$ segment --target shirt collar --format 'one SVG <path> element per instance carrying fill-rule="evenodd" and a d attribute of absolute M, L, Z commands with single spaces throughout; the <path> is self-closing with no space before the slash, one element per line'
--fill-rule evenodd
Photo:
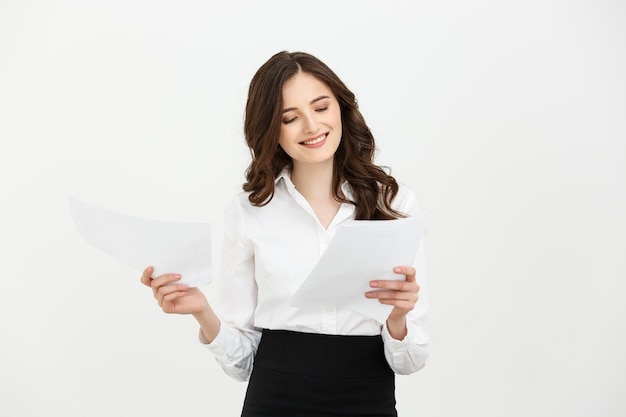
<path fill-rule="evenodd" d="M 277 185 L 280 181 L 282 179 L 289 189 L 295 189 L 295 186 L 291 180 L 291 175 L 290 177 L 291 172 L 290 168 L 286 167 L 285 166 L 275 179 L 275 185 Z M 341 185 L 341 189 L 344 195 L 348 200 L 352 200 L 353 193 L 348 181 L 344 181 Z"/>
<path fill-rule="evenodd" d="M 285 168 L 280 172 L 275 181 L 275 186 L 277 187 L 282 186 L 299 204 L 313 216 L 315 217 L 315 214 L 306 200 L 296 189 L 290 177 L 291 170 L 289 168 Z M 353 217 L 355 210 L 354 204 L 349 203 L 342 203 L 338 212 L 329 226 L 327 230 L 332 230 L 335 226 L 348 219 Z M 353 195 L 349 182 L 345 181 L 341 185 L 341 189 L 346 199 L 351 200 Z"/>
<path fill-rule="evenodd" d="M 291 170 L 287 167 L 286 167 L 282 169 L 282 170 L 278 175 L 275 180 L 275 184 L 279 184 L 278 183 L 281 179 L 285 179 L 287 182 L 291 182 L 290 176 Z"/>

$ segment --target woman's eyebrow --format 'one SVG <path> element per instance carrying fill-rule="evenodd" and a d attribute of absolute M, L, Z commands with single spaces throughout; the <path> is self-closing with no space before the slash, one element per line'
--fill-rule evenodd
<path fill-rule="evenodd" d="M 329 96 L 323 95 L 311 100 L 310 104 L 313 104 L 317 102 L 318 101 L 325 99 L 330 98 Z M 297 110 L 297 108 L 295 107 L 291 107 L 283 110 L 282 113 L 285 113 L 290 111 Z"/>

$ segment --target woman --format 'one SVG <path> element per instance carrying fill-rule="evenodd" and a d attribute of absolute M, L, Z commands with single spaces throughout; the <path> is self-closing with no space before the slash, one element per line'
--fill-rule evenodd
<path fill-rule="evenodd" d="M 224 303 L 219 319 L 199 289 L 176 284 L 179 274 L 167 274 L 152 279 L 152 267 L 145 269 L 141 282 L 150 287 L 164 312 L 194 315 L 200 326 L 200 339 L 214 355 L 227 374 L 241 381 L 250 380 L 241 416 L 396 416 L 394 374 L 410 374 L 422 368 L 429 353 L 429 340 L 420 322 L 426 311 L 425 301 L 418 302 L 419 287 L 416 276 L 423 283 L 421 254 L 413 265 L 398 265 L 393 272 L 406 276 L 404 280 L 374 280 L 365 296 L 394 307 L 384 324 L 355 311 L 332 305 L 297 308 L 290 305 L 290 298 L 323 253 L 338 226 L 349 220 L 391 220 L 419 213 L 415 192 L 401 185 L 381 167 L 374 164 L 375 141 L 357 106 L 354 95 L 329 67 L 309 53 L 284 51 L 276 54 L 260 67 L 251 81 L 246 109 L 244 132 L 252 157 L 242 192 L 232 199 L 226 211 L 220 298 Z"/>

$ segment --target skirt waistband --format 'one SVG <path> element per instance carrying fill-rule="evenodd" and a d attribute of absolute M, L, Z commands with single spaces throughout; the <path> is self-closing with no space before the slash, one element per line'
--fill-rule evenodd
<path fill-rule="evenodd" d="M 299 332 L 284 330 L 274 330 L 264 329 L 257 353 L 254 362 L 254 368 L 266 371 L 289 374 L 337 378 L 361 378 L 387 376 L 392 375 L 393 371 L 389 367 L 384 355 L 384 348 L 381 336 L 354 336 L 332 335 Z"/>

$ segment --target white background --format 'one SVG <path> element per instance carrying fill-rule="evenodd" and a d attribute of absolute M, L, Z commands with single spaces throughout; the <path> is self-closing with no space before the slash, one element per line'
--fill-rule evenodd
<path fill-rule="evenodd" d="M 433 340 L 433 354 L 422 372 L 397 378 L 398 409 L 402 417 L 626 416 L 626 304 L 626 57 L 625 4 L 619 1 L 316 1 L 78 1 L 0 1 L 0 416 L 237 416 L 246 386 L 227 377 L 197 341 L 193 318 L 161 314 L 148 289 L 139 284 L 139 274 L 84 243 L 71 220 L 67 195 L 130 214 L 161 219 L 212 222 L 215 243 L 221 240 L 224 202 L 240 189 L 248 157 L 242 134 L 243 110 L 249 79 L 268 57 L 282 49 L 309 51 L 328 63 L 355 93 L 379 146 L 378 161 L 418 192 L 423 209 L 434 211 L 426 240 L 431 304 L 428 328 Z M 211 286 L 203 288 L 219 310 Z M 219 260 L 219 243 L 212 254 Z"/>

